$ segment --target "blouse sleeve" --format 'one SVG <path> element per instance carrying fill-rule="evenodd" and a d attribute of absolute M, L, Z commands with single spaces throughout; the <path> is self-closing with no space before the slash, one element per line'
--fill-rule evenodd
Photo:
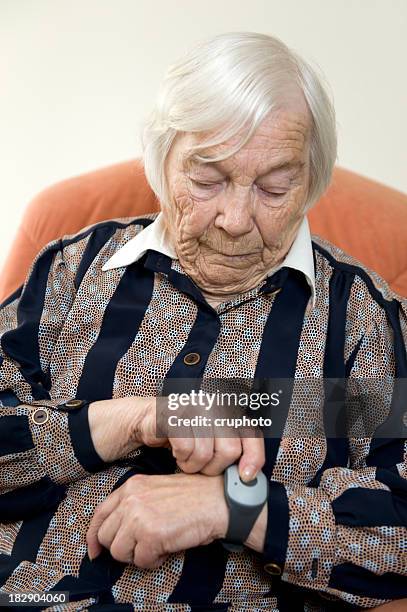
<path fill-rule="evenodd" d="M 376 320 L 361 342 L 347 384 L 362 382 L 361 373 L 366 377 L 368 371 L 374 390 L 364 407 L 368 419 L 364 421 L 365 426 L 374 430 L 369 433 L 360 431 L 353 437 L 348 437 L 349 462 L 347 467 L 332 467 L 323 471 L 316 486 L 288 486 L 272 480 L 268 511 L 268 521 L 264 553 L 265 569 L 272 573 L 282 573 L 282 580 L 307 589 L 315 589 L 325 599 L 338 599 L 353 605 L 367 608 L 407 596 L 407 448 L 403 425 L 403 417 L 406 394 L 406 345 L 407 311 L 406 302 L 394 299 L 387 314 L 383 311 L 381 320 Z M 369 419 L 373 416 L 380 422 L 376 428 Z"/>
<path fill-rule="evenodd" d="M 74 269 L 66 264 L 61 238 L 47 244 L 35 257 L 23 285 L 0 306 L 0 521 L 21 519 L 55 506 L 63 498 L 66 484 L 109 466 L 98 455 L 93 445 L 88 424 L 87 405 L 71 413 L 59 409 L 60 405 L 72 397 L 52 399 L 49 392 L 50 386 L 49 366 L 53 350 L 76 295 Z"/>

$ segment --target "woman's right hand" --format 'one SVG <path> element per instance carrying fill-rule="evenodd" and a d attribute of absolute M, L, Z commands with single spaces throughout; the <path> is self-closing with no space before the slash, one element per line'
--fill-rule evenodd
<path fill-rule="evenodd" d="M 156 398 L 134 398 L 138 406 L 141 399 L 148 400 L 143 403 L 143 407 L 133 423 L 133 437 L 148 446 L 165 446 L 170 447 L 178 465 L 183 472 L 188 473 L 200 472 L 207 475 L 221 475 L 227 467 L 239 460 L 239 472 L 242 479 L 246 481 L 252 480 L 265 463 L 265 454 L 264 439 L 258 430 L 256 438 L 253 431 L 241 430 L 236 430 L 232 433 L 228 430 L 225 437 L 220 437 L 221 431 L 206 430 L 203 437 L 202 429 L 187 426 L 182 429 L 183 437 L 180 436 L 180 430 L 177 431 L 177 436 L 156 437 L 157 421 L 160 417 L 164 423 L 163 431 L 169 429 L 164 426 L 169 413 L 166 402 L 158 402 Z M 187 407 L 185 411 L 187 416 L 191 416 Z M 254 437 L 249 437 L 252 433 Z"/>
<path fill-rule="evenodd" d="M 111 461 L 124 456 L 141 445 L 170 448 L 179 468 L 186 473 L 200 472 L 209 475 L 219 475 L 230 465 L 238 461 L 240 477 L 246 481 L 252 480 L 265 463 L 264 439 L 260 435 L 249 437 L 247 431 L 242 432 L 236 431 L 234 437 L 205 434 L 205 437 L 199 436 L 197 430 L 192 427 L 185 429 L 185 437 L 157 437 L 157 397 L 130 396 L 122 398 L 92 402 L 89 407 L 89 423 L 93 442 L 98 453 L 104 460 Z"/>

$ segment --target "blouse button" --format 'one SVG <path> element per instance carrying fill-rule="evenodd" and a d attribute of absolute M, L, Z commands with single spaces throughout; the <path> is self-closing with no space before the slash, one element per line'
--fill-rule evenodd
<path fill-rule="evenodd" d="M 48 411 L 43 408 L 38 408 L 31 414 L 31 418 L 33 422 L 37 425 L 43 424 L 48 421 L 49 416 Z"/>
<path fill-rule="evenodd" d="M 191 353 L 186 354 L 183 359 L 184 363 L 187 365 L 195 365 L 199 362 L 201 358 L 199 354 L 195 352 L 191 352 Z"/>
<path fill-rule="evenodd" d="M 277 288 L 274 288 L 276 287 L 272 285 L 270 288 L 264 291 L 267 295 L 271 295 L 278 294 L 282 289 L 281 287 Z"/>
<path fill-rule="evenodd" d="M 278 564 L 274 563 L 268 563 L 264 565 L 264 570 L 269 574 L 275 576 L 280 576 L 282 572 L 281 568 Z"/>
<path fill-rule="evenodd" d="M 84 404 L 84 400 L 78 399 L 70 399 L 72 400 L 68 400 L 64 405 L 69 408 L 71 407 L 73 408 L 81 406 Z"/>

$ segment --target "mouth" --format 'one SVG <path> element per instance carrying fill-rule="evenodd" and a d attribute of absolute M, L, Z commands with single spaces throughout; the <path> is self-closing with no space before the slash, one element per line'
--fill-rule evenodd
<path fill-rule="evenodd" d="M 254 251 L 243 253 L 226 253 L 218 251 L 213 251 L 217 254 L 223 257 L 233 258 L 237 258 L 250 257 L 258 256 L 261 251 L 257 250 L 258 251 Z"/>
<path fill-rule="evenodd" d="M 230 257 L 235 258 L 248 257 L 252 256 L 257 255 L 262 252 L 259 249 L 255 251 L 248 252 L 242 253 L 229 253 L 223 252 L 213 248 L 214 247 L 209 247 L 210 250 L 218 255 L 220 255 L 224 257 Z"/>
<path fill-rule="evenodd" d="M 224 256 L 224 257 L 237 258 L 247 257 L 254 256 L 258 254 L 257 252 L 246 253 L 240 254 L 229 254 L 218 252 L 218 254 Z"/>

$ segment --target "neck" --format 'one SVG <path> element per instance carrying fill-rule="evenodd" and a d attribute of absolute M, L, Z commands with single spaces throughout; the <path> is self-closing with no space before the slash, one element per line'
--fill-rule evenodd
<path fill-rule="evenodd" d="M 223 302 L 230 301 L 235 298 L 239 296 L 241 294 L 235 293 L 237 294 L 229 294 L 220 296 L 212 294 L 209 294 L 201 290 L 201 292 L 205 298 L 208 303 L 214 308 L 216 308 L 219 304 Z"/>

